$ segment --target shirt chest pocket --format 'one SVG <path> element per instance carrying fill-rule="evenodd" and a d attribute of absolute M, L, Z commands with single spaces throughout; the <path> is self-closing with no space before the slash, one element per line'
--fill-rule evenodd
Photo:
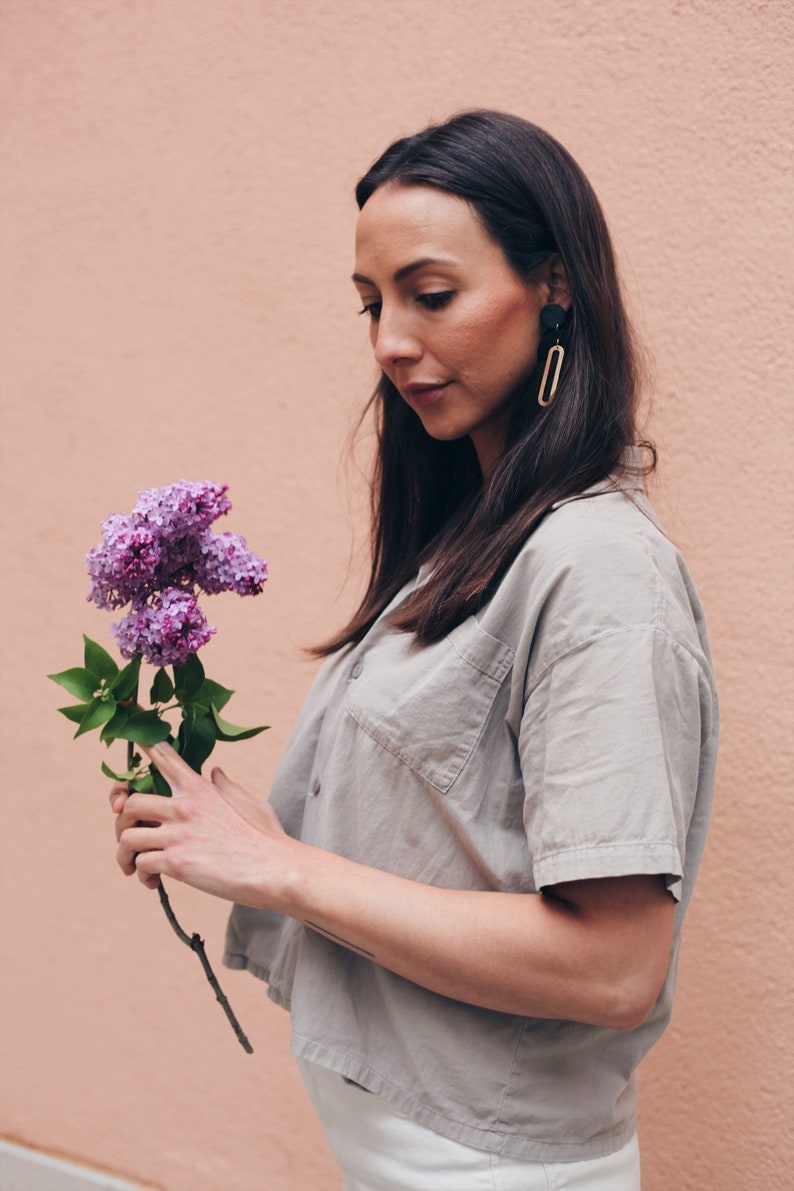
<path fill-rule="evenodd" d="M 512 666 L 515 651 L 484 631 L 472 616 L 439 642 L 421 646 L 403 633 L 387 633 L 355 665 L 346 689 L 345 707 L 348 714 L 368 736 L 440 792 L 447 794 L 477 746 L 497 695 Z"/>

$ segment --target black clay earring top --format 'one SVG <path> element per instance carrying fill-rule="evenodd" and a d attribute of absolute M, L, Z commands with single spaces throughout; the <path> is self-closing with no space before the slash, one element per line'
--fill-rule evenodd
<path fill-rule="evenodd" d="M 559 340 L 560 328 L 566 316 L 566 310 L 558 304 L 548 304 L 540 311 L 540 321 L 545 328 L 555 334 L 556 341 L 548 352 L 538 394 L 538 404 L 544 408 L 549 406 L 553 401 L 556 394 L 561 368 L 565 352 Z"/>
<path fill-rule="evenodd" d="M 547 304 L 541 309 L 540 316 L 540 320 L 542 324 L 546 329 L 558 332 L 566 316 L 566 309 L 557 304 Z"/>

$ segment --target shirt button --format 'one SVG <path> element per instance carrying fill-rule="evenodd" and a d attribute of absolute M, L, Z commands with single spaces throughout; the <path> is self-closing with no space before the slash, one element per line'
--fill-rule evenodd
<path fill-rule="evenodd" d="M 354 664 L 351 671 L 350 678 L 357 679 L 363 671 L 363 664 L 360 660 Z"/>
<path fill-rule="evenodd" d="M 316 796 L 320 792 L 321 786 L 321 781 L 319 775 L 313 779 L 310 789 L 311 794 Z"/>

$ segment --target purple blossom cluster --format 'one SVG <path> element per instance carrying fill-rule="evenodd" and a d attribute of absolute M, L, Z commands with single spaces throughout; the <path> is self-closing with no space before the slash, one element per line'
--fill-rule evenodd
<path fill-rule="evenodd" d="M 91 584 L 88 598 L 99 607 L 111 610 L 122 607 L 146 591 L 154 589 L 163 554 L 161 544 L 146 525 L 137 523 L 134 516 L 113 514 L 102 523 L 103 542 L 88 553 L 86 562 Z"/>
<path fill-rule="evenodd" d="M 240 595 L 259 594 L 267 577 L 267 564 L 250 551 L 244 538 L 236 534 L 227 532 L 220 534 L 206 533 L 200 540 L 200 554 L 195 561 L 194 570 L 198 586 L 209 595 L 225 591 L 233 591 Z"/>
<path fill-rule="evenodd" d="M 101 608 L 113 610 L 132 604 L 129 612 L 114 629 L 122 655 L 129 658 L 139 653 L 154 665 L 183 665 L 189 653 L 199 650 L 214 632 L 196 601 L 196 589 L 210 595 L 229 590 L 241 595 L 260 594 L 267 576 L 267 564 L 249 549 L 244 538 L 232 533 L 214 534 L 209 527 L 231 508 L 226 485 L 181 480 L 173 484 L 141 492 L 131 514 L 113 514 L 102 523 L 102 542 L 86 556 L 90 583 L 88 599 Z"/>
<path fill-rule="evenodd" d="M 175 541 L 192 536 L 207 528 L 222 515 L 227 514 L 232 506 L 226 494 L 229 485 L 207 482 L 192 482 L 181 480 L 173 484 L 158 488 L 149 489 L 140 493 L 132 514 L 149 525 L 162 541 Z"/>
<path fill-rule="evenodd" d="M 190 653 L 196 652 L 209 641 L 216 629 L 208 624 L 205 616 L 194 595 L 184 590 L 169 588 L 154 596 L 149 603 L 134 606 L 119 624 L 113 626 L 122 657 L 131 658 L 140 653 L 154 666 L 184 665 Z"/>

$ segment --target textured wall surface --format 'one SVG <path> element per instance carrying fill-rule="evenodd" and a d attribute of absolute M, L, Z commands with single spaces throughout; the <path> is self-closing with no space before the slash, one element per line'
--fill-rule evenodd
<path fill-rule="evenodd" d="M 117 874 L 95 737 L 73 743 L 45 674 L 77 663 L 81 631 L 103 639 L 110 618 L 85 604 L 82 559 L 107 512 L 129 509 L 139 489 L 185 476 L 228 481 L 235 509 L 228 522 L 271 562 L 270 588 L 258 602 L 217 597 L 212 612 L 220 633 L 206 654 L 214 676 L 236 687 L 239 722 L 270 721 L 273 730 L 220 759 L 246 784 L 263 791 L 313 672 L 299 650 L 337 626 L 360 590 L 366 440 L 350 455 L 349 438 L 374 374 L 351 283 L 354 180 L 390 139 L 469 105 L 508 108 L 547 127 L 569 147 L 594 182 L 612 226 L 639 329 L 655 363 L 649 429 L 662 455 L 653 495 L 671 534 L 685 549 L 707 609 L 723 703 L 724 737 L 714 826 L 689 920 L 674 1025 L 643 1067 L 641 1117 L 646 1191 L 768 1191 L 785 1186 L 791 1151 L 791 914 L 792 610 L 790 565 L 792 424 L 790 334 L 791 223 L 783 199 L 791 118 L 791 6 L 784 0 L 557 0 L 367 0 L 0 0 L 2 47 L 2 744 L 2 1134 L 173 1191 L 331 1191 L 340 1184 L 288 1054 L 288 1022 L 250 976 L 227 972 L 224 982 L 256 1049 L 250 1058 L 237 1046 L 192 957 L 171 935 L 154 897 Z M 218 957 L 227 907 L 177 888 L 175 906 Z"/>

